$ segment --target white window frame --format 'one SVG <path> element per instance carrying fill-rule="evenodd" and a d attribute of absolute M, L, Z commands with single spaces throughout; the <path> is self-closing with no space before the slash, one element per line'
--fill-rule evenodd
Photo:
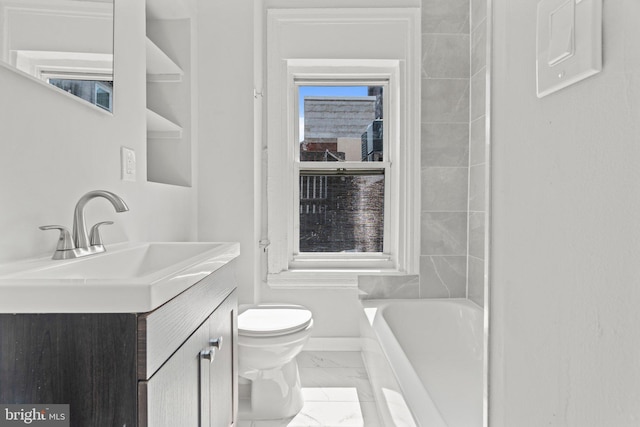
<path fill-rule="evenodd" d="M 373 267 L 390 269 L 394 267 L 390 251 L 395 247 L 395 234 L 390 231 L 394 229 L 395 219 L 391 208 L 395 203 L 395 195 L 392 188 L 391 158 L 393 154 L 390 147 L 399 143 L 389 136 L 397 125 L 398 118 L 395 109 L 391 106 L 396 103 L 391 101 L 390 86 L 388 78 L 359 80 L 350 75 L 345 78 L 334 76 L 330 79 L 324 78 L 320 79 L 310 78 L 303 72 L 294 74 L 294 99 L 290 100 L 289 105 L 294 105 L 293 111 L 294 139 L 289 142 L 293 148 L 294 172 L 293 180 L 297 183 L 299 179 L 301 170 L 331 170 L 342 168 L 349 170 L 362 169 L 379 169 L 384 171 L 385 180 L 384 191 L 384 214 L 383 251 L 379 253 L 362 253 L 300 252 L 299 248 L 300 228 L 300 216 L 298 212 L 300 200 L 299 186 L 294 186 L 293 199 L 293 228 L 290 234 L 289 245 L 292 257 L 289 263 L 289 269 L 330 268 L 368 268 Z M 298 91 L 300 86 L 383 86 L 383 110 L 385 114 L 384 123 L 383 144 L 384 162 L 356 162 L 350 161 L 338 162 L 304 162 L 300 160 L 299 128 L 296 124 L 299 118 L 299 100 Z"/>
<path fill-rule="evenodd" d="M 409 110 L 409 101 L 404 99 L 401 85 L 402 63 L 396 60 L 287 60 L 283 86 L 282 113 L 283 139 L 269 144 L 268 198 L 270 209 L 269 225 L 268 282 L 273 287 L 284 287 L 327 284 L 332 285 L 354 285 L 358 274 L 417 274 L 417 262 L 413 259 L 419 254 L 411 240 L 420 235 L 414 221 L 420 216 L 414 212 L 419 203 L 419 194 L 416 179 L 416 145 L 419 149 L 419 133 L 408 132 L 411 119 L 402 114 Z M 324 82 L 332 85 L 347 84 L 347 82 L 381 84 L 385 85 L 385 134 L 388 141 L 384 155 L 389 160 L 385 177 L 385 241 L 385 253 L 297 253 L 296 230 L 299 203 L 298 174 L 300 168 L 298 136 L 298 85 L 302 82 Z M 355 162 L 348 166 L 356 168 L 369 168 L 367 162 Z M 322 162 L 315 162 L 310 168 L 327 168 Z"/>
<path fill-rule="evenodd" d="M 418 274 L 420 245 L 420 86 L 421 70 L 419 9 L 406 8 L 364 9 L 268 10 L 266 90 L 266 202 L 267 206 L 266 243 L 267 260 L 266 273 L 267 284 L 273 288 L 331 288 L 356 287 L 359 274 Z M 350 253 L 337 257 L 333 254 L 311 253 L 296 254 L 295 225 L 299 210 L 299 182 L 296 172 L 297 137 L 299 121 L 296 81 L 322 81 L 334 83 L 349 80 L 357 82 L 387 82 L 384 132 L 390 143 L 384 157 L 390 160 L 389 173 L 385 175 L 385 197 L 391 200 L 388 208 L 386 246 L 383 253 Z M 319 24 L 326 32 L 335 25 L 346 26 L 355 33 L 362 24 L 369 31 L 379 28 L 385 31 L 394 30 L 393 52 L 374 52 L 368 47 L 363 50 L 347 44 L 345 50 L 334 45 L 333 52 L 350 51 L 353 59 L 312 57 L 313 52 L 322 50 L 319 33 L 303 33 L 300 29 Z M 307 45 L 292 34 L 308 34 L 316 44 Z"/>

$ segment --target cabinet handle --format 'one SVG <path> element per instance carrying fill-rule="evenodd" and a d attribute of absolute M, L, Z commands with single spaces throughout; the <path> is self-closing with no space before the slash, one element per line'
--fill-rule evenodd
<path fill-rule="evenodd" d="M 200 352 L 200 358 L 204 360 L 208 360 L 210 364 L 211 363 L 212 363 L 215 357 L 215 353 L 216 349 L 214 345 L 205 349 Z"/>
<path fill-rule="evenodd" d="M 208 347 L 200 351 L 199 357 L 200 361 L 200 367 L 199 372 L 200 376 L 199 380 L 200 394 L 200 408 L 199 427 L 204 427 L 209 426 L 211 421 L 210 406 L 210 365 L 213 361 L 215 357 L 215 347 Z"/>
<path fill-rule="evenodd" d="M 223 339 L 223 337 L 221 336 L 219 337 L 214 339 L 210 339 L 209 344 L 214 347 L 220 350 L 222 349 Z"/>

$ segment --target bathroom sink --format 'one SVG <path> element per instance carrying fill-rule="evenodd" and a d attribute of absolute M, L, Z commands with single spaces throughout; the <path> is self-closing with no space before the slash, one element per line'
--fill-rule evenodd
<path fill-rule="evenodd" d="M 199 242 L 156 242 L 152 243 L 129 243 L 110 245 L 106 253 L 68 260 L 37 259 L 0 266 L 0 312 L 6 313 L 83 312 L 144 312 L 151 311 L 196 283 L 239 255 L 239 243 Z"/>
<path fill-rule="evenodd" d="M 9 277 L 32 279 L 82 279 L 86 280 L 111 279 L 135 279 L 147 276 L 165 270 L 174 270 L 176 266 L 186 262 L 193 261 L 224 245 L 220 243 L 190 243 L 149 243 L 120 248 L 98 255 L 66 261 L 53 262 L 41 267 L 15 273 Z"/>

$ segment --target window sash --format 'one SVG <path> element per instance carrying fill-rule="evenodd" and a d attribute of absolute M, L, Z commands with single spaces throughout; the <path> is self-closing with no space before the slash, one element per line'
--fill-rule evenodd
<path fill-rule="evenodd" d="M 290 134 L 292 140 L 288 142 L 293 145 L 293 182 L 297 184 L 293 186 L 292 217 L 289 268 L 343 268 L 344 266 L 360 268 L 394 268 L 394 261 L 390 254 L 395 243 L 391 242 L 392 216 L 392 187 L 393 181 L 391 170 L 392 151 L 390 147 L 390 131 L 397 125 L 393 121 L 398 119 L 390 109 L 390 98 L 398 95 L 390 93 L 390 78 L 358 79 L 335 77 L 337 78 L 295 78 L 293 82 L 292 101 L 294 130 Z M 366 174 L 370 172 L 384 174 L 384 194 L 383 251 L 358 253 L 344 252 L 300 252 L 300 214 L 301 198 L 299 181 L 301 176 L 325 173 L 329 175 L 351 174 Z M 299 123 L 299 86 L 381 86 L 383 91 L 383 106 L 385 126 L 383 134 L 383 144 L 384 162 L 361 161 L 338 161 L 334 162 L 312 161 L 301 161 Z"/>
<path fill-rule="evenodd" d="M 303 173 L 313 174 L 323 172 L 338 174 L 341 170 L 348 171 L 353 171 L 356 173 L 366 173 L 367 171 L 386 170 L 391 166 L 391 162 L 346 162 L 296 162 L 297 171 L 303 171 Z"/>
<path fill-rule="evenodd" d="M 366 175 L 364 176 L 373 175 L 378 175 L 376 174 L 384 175 L 386 169 L 382 168 L 352 169 L 343 168 L 327 169 L 300 169 L 299 176 L 336 176 L 345 175 L 349 176 Z"/>
<path fill-rule="evenodd" d="M 326 168 L 302 169 L 298 171 L 298 182 L 300 182 L 300 177 L 322 177 L 330 176 L 334 177 L 345 176 L 383 176 L 384 180 L 382 220 L 382 252 L 371 251 L 363 252 L 357 252 L 359 258 L 364 258 L 369 257 L 373 259 L 381 259 L 376 255 L 381 254 L 388 255 L 390 251 L 389 234 L 389 217 L 391 210 L 389 192 L 389 182 L 391 177 L 389 175 L 389 165 L 387 162 L 383 167 L 377 168 L 364 168 L 364 167 L 349 169 L 345 168 L 334 168 L 330 169 Z M 344 258 L 349 259 L 353 258 L 352 252 L 306 251 L 300 250 L 301 227 L 301 214 L 303 200 L 309 200 L 301 198 L 309 189 L 313 195 L 318 191 L 322 191 L 326 194 L 328 187 L 326 178 L 319 188 L 302 188 L 303 193 L 301 194 L 301 184 L 296 187 L 294 196 L 296 201 L 295 206 L 296 211 L 294 217 L 294 233 L 295 245 L 293 256 L 293 260 L 300 259 L 304 259 L 303 255 L 310 254 L 314 255 L 321 253 L 333 255 L 326 258 L 326 260 Z"/>
<path fill-rule="evenodd" d="M 305 164 L 318 163 L 322 164 L 335 162 L 322 162 L 300 161 L 301 154 L 299 140 L 300 142 L 299 117 L 299 88 L 302 86 L 343 86 L 347 87 L 352 86 L 378 86 L 383 88 L 383 110 L 386 116 L 383 120 L 387 122 L 386 126 L 383 132 L 383 145 L 384 161 L 390 161 L 391 157 L 390 149 L 389 130 L 393 125 L 389 119 L 394 119 L 390 114 L 390 97 L 395 95 L 390 93 L 390 82 L 388 77 L 371 79 L 359 79 L 340 77 L 334 79 L 322 78 L 323 79 L 305 78 L 295 78 L 293 82 L 293 89 L 292 98 L 293 112 L 292 110 L 294 127 L 292 135 L 293 140 L 289 142 L 294 146 L 293 154 L 295 162 Z M 368 164 L 381 162 L 352 162 L 355 163 L 363 163 Z M 348 162 L 338 162 L 342 164 Z"/>
<path fill-rule="evenodd" d="M 392 177 L 390 172 L 391 162 L 302 162 L 297 162 L 294 166 L 294 180 L 299 184 L 294 186 L 293 203 L 293 250 L 292 257 L 289 263 L 290 267 L 308 265 L 323 264 L 327 267 L 333 267 L 345 263 L 341 262 L 358 260 L 357 265 L 387 264 L 390 259 L 390 250 L 392 246 L 390 240 L 391 190 Z M 354 253 L 336 252 L 322 252 L 323 256 L 318 256 L 318 252 L 300 252 L 300 215 L 301 197 L 299 181 L 301 176 L 312 176 L 317 175 L 338 176 L 343 174 L 348 175 L 384 175 L 384 195 L 383 248 L 382 252 L 369 252 L 359 253 L 354 257 Z M 369 257 L 370 262 L 362 262 Z M 327 163 L 337 166 L 328 167 Z M 310 264 L 310 260 L 315 261 Z M 332 263 L 336 265 L 328 265 Z"/>

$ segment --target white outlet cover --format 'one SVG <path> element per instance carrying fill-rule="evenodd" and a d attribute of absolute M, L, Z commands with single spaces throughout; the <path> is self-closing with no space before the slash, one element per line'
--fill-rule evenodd
<path fill-rule="evenodd" d="M 121 179 L 124 181 L 136 181 L 136 164 L 135 151 L 130 148 L 122 146 L 121 149 Z"/>
<path fill-rule="evenodd" d="M 602 71 L 602 0 L 542 0 L 538 3 L 537 16 L 537 97 L 541 98 Z"/>

